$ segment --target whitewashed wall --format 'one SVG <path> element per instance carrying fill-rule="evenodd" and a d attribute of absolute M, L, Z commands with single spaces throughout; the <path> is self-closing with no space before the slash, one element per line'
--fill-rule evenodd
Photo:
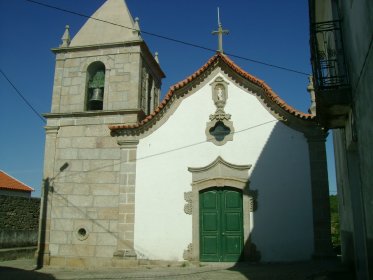
<path fill-rule="evenodd" d="M 307 141 L 303 135 L 279 122 L 266 110 L 256 97 L 242 90 L 224 76 L 220 74 L 228 83 L 228 99 L 225 108 L 226 113 L 231 114 L 235 132 L 233 140 L 222 146 L 217 146 L 210 142 L 206 142 L 205 128 L 211 114 L 216 110 L 212 97 L 210 82 L 184 100 L 170 118 L 158 129 L 140 141 L 137 156 L 135 227 L 135 248 L 140 258 L 167 260 L 183 260 L 183 252 L 192 240 L 192 216 L 184 213 L 184 192 L 191 191 L 192 176 L 187 167 L 199 167 L 206 166 L 220 156 L 225 160 L 233 164 L 253 164 L 250 173 L 250 188 L 258 191 L 258 209 L 253 213 L 252 240 L 256 245 L 262 256 L 262 261 L 281 261 L 310 259 L 313 249 L 313 238 L 310 179 Z M 216 77 L 210 77 L 212 82 Z"/>

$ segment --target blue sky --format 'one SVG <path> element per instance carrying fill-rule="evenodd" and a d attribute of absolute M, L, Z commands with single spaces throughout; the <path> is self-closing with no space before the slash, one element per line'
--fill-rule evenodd
<path fill-rule="evenodd" d="M 221 20 L 224 28 L 229 29 L 230 34 L 224 37 L 224 52 L 231 54 L 293 69 L 311 74 L 309 44 L 308 1 L 304 0 L 263 0 L 259 1 L 243 0 L 211 0 L 207 1 L 193 0 L 184 1 L 166 0 L 126 0 L 133 17 L 140 17 L 140 26 L 142 30 L 213 49 L 217 49 L 217 37 L 210 34 L 217 29 L 217 7 L 220 7 Z M 59 46 L 65 25 L 69 23 L 72 36 L 76 34 L 87 18 L 41 6 L 24 0 L 0 0 L 0 9 L 2 13 L 0 20 L 0 68 L 40 114 L 50 112 L 55 58 L 50 49 Z M 42 180 L 44 145 L 44 124 L 23 102 L 8 82 L 0 74 L 0 96 L 1 100 L 0 121 L 1 131 L 0 146 L 0 169 L 17 178 L 35 189 L 34 196 L 40 196 L 40 187 Z M 215 53 L 143 34 L 144 39 L 152 52 L 158 51 L 161 66 L 166 75 L 161 88 L 164 95 L 170 86 L 188 76 L 205 63 Z M 307 76 L 272 68 L 241 59 L 230 57 L 242 68 L 251 74 L 263 80 L 290 105 L 301 111 L 307 111 L 310 104 L 310 98 L 306 89 L 308 82 Z M 36 0 L 43 3 L 90 16 L 105 0 Z M 335 194 L 334 163 L 331 140 L 327 142 L 330 183 L 331 192 Z"/>

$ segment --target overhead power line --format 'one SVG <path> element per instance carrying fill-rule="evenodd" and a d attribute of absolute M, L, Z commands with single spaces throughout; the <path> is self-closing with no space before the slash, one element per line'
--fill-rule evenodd
<path fill-rule="evenodd" d="M 138 31 L 131 27 L 126 26 L 108 21 L 96 18 L 77 12 L 61 8 L 51 5 L 32 0 L 24 0 L 26 1 L 46 7 L 60 11 L 72 14 L 91 19 L 105 23 L 135 31 Z M 290 72 L 302 75 L 308 76 L 311 74 L 298 70 L 265 62 L 254 59 L 241 56 L 230 53 L 224 52 L 229 56 L 248 61 L 258 64 Z M 140 33 L 159 38 L 181 44 L 193 47 L 212 52 L 216 53 L 216 50 L 207 47 L 177 39 L 162 35 L 147 31 L 141 30 Z"/>
<path fill-rule="evenodd" d="M 207 143 L 215 137 L 212 136 L 207 139 L 182 146 L 152 154 L 140 157 L 127 161 L 127 160 L 100 166 L 95 168 L 84 171 L 77 171 L 69 173 L 65 175 L 58 176 L 59 179 L 64 178 L 72 178 L 81 174 L 85 174 L 89 172 L 95 172 L 115 166 L 117 166 L 123 163 L 133 162 L 137 162 L 149 159 L 158 157 L 175 152 L 183 150 L 189 149 L 196 146 Z M 229 135 L 235 135 L 264 126 L 279 121 L 276 119 L 270 120 L 265 122 L 259 123 L 243 129 L 229 133 Z M 68 159 L 64 165 L 69 165 Z"/>
<path fill-rule="evenodd" d="M 16 92 L 18 95 L 34 113 L 35 114 L 44 122 L 42 123 L 46 123 L 46 120 L 44 118 L 31 104 L 17 88 L 10 80 L 4 72 L 0 69 L 0 71 L 3 76 L 13 88 Z"/>

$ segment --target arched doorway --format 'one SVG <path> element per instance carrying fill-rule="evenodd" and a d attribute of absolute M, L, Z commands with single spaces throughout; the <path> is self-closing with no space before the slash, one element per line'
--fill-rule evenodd
<path fill-rule="evenodd" d="M 250 243 L 249 237 L 251 229 L 251 221 L 254 209 L 254 192 L 249 189 L 249 183 L 248 172 L 252 165 L 238 165 L 227 162 L 219 156 L 214 161 L 206 166 L 200 167 L 189 167 L 188 169 L 192 174 L 192 191 L 183 194 L 186 202 L 184 209 L 185 213 L 192 215 L 192 241 L 184 252 L 184 260 L 224 262 L 222 261 L 235 261 L 249 259 Z"/>
<path fill-rule="evenodd" d="M 199 195 L 200 225 L 200 261 L 227 262 L 235 262 L 240 260 L 243 254 L 244 243 L 243 214 L 243 208 L 242 191 L 228 187 L 213 187 L 201 191 Z"/>

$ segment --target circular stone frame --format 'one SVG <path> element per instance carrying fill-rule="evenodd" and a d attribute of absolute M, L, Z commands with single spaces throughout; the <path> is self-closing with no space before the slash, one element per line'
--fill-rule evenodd
<path fill-rule="evenodd" d="M 80 240 L 82 241 L 87 239 L 89 235 L 89 233 L 85 226 L 80 226 L 75 232 L 76 237 Z"/>

